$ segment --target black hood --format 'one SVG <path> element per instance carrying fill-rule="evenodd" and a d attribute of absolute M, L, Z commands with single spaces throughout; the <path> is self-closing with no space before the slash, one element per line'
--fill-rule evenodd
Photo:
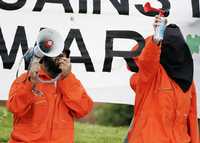
<path fill-rule="evenodd" d="M 40 63 L 43 63 L 46 71 L 48 75 L 52 78 L 55 78 L 62 72 L 58 65 L 57 66 L 54 59 L 53 61 L 53 58 L 45 56 L 41 59 Z"/>
<path fill-rule="evenodd" d="M 171 24 L 167 26 L 165 32 L 164 31 L 164 36 L 161 47 L 161 51 L 160 62 L 166 71 L 169 77 L 173 79 L 185 93 L 190 87 L 192 83 L 193 79 L 193 61 L 191 53 L 189 48 L 182 34 L 180 29 L 177 25 L 173 24 Z"/>

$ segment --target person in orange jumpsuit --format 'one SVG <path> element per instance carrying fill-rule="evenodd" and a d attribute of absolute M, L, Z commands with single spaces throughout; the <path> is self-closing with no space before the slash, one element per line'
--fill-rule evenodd
<path fill-rule="evenodd" d="M 129 129 L 128 136 L 128 143 L 200 143 L 197 115 L 197 109 L 195 85 L 193 79 L 193 60 L 189 49 L 178 26 L 174 24 L 169 24 L 165 29 L 163 41 L 156 42 L 152 36 L 148 37 L 144 48 L 138 57 L 134 58 L 138 71 L 137 73 L 133 74 L 130 80 L 130 84 L 136 95 L 135 99 L 134 116 L 133 122 Z M 160 23 L 160 18 L 158 15 L 155 19 L 155 25 Z"/>
<path fill-rule="evenodd" d="M 13 125 L 13 129 L 10 138 L 9 143 L 74 143 L 74 118 L 79 118 L 83 117 L 92 110 L 93 102 L 89 96 L 81 83 L 75 76 L 71 71 L 71 64 L 69 59 L 66 55 L 70 52 L 66 50 L 64 53 L 55 58 L 44 57 L 40 60 L 40 64 L 34 63 L 29 75 L 26 73 L 23 74 L 14 81 L 10 89 L 9 98 L 7 102 L 7 107 L 13 114 L 14 118 Z M 55 82 L 49 83 L 41 83 L 36 80 L 36 72 L 39 68 L 38 76 L 43 80 L 46 81 L 56 77 L 61 72 L 61 78 Z M 36 90 L 34 91 L 40 91 L 38 95 L 37 92 L 33 92 L 33 86 Z M 28 80 L 25 79 L 28 77 Z"/>

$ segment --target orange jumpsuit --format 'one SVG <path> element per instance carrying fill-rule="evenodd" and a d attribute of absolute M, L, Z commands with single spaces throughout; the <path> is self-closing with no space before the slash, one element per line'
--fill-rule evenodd
<path fill-rule="evenodd" d="M 134 118 L 132 126 L 129 131 L 128 136 L 128 143 L 200 143 L 199 138 L 199 134 L 197 117 L 197 113 L 196 96 L 194 82 L 188 91 L 184 93 L 181 89 L 176 83 L 176 82 L 169 78 L 165 70 L 160 63 L 160 58 L 161 48 L 154 43 L 151 36 L 147 40 L 146 46 L 139 57 L 135 59 L 137 64 L 139 68 L 139 72 L 135 74 L 131 77 L 130 82 L 132 88 L 136 93 L 134 113 Z"/>
<path fill-rule="evenodd" d="M 43 92 L 43 96 L 35 96 L 32 92 L 32 86 L 31 82 L 27 80 L 24 82 L 25 77 L 26 79 L 26 74 L 24 74 L 15 80 L 10 90 L 9 97 L 7 104 L 8 109 L 14 114 L 13 130 L 10 138 L 9 143 L 73 143 L 74 133 L 74 116 L 78 118 L 82 117 L 92 110 L 93 102 L 87 94 L 84 88 L 81 84 L 79 80 L 76 79 L 74 73 L 70 73 L 66 78 L 60 80 L 55 83 L 50 84 L 38 83 L 36 86 L 36 88 Z M 39 75 L 43 80 L 50 79 L 48 75 L 44 72 L 40 70 Z"/>

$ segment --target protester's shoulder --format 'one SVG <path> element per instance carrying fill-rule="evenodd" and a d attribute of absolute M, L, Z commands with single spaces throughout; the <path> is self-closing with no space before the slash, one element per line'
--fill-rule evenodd
<path fill-rule="evenodd" d="M 135 73 L 131 76 L 130 81 L 130 85 L 133 90 L 137 89 L 136 88 L 137 83 L 139 78 L 139 73 Z"/>
<path fill-rule="evenodd" d="M 132 74 L 132 75 L 130 79 L 131 80 L 138 80 L 139 76 L 139 73 L 136 73 Z"/>
<path fill-rule="evenodd" d="M 193 91 L 191 92 L 196 92 L 196 88 L 195 81 L 193 79 L 190 89 Z"/>
<path fill-rule="evenodd" d="M 78 80 L 76 76 L 73 72 L 70 72 L 65 78 L 65 79 L 70 80 L 74 80 L 74 79 Z"/>
<path fill-rule="evenodd" d="M 21 82 L 26 80 L 27 78 L 27 72 L 24 73 L 20 75 L 20 76 L 15 79 L 15 82 Z"/>

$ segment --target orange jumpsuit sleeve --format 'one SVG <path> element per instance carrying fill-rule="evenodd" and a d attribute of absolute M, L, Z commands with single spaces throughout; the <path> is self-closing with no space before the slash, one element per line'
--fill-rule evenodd
<path fill-rule="evenodd" d="M 69 73 L 69 75 L 65 78 L 58 81 L 58 87 L 60 91 L 63 96 L 63 99 L 67 107 L 71 110 L 72 110 L 73 115 L 77 118 L 80 118 L 84 116 L 91 111 L 93 106 L 93 102 L 91 98 L 88 95 L 86 91 L 79 80 L 77 79 L 73 73 Z"/>
<path fill-rule="evenodd" d="M 9 98 L 7 102 L 7 106 L 8 110 L 12 112 L 14 115 L 18 116 L 22 116 L 30 109 L 32 102 L 33 104 L 34 96 L 35 96 L 32 92 L 32 86 L 31 82 L 27 80 L 26 81 L 22 80 L 25 79 L 26 75 L 24 74 L 18 78 L 13 82 L 9 92 Z"/>
<path fill-rule="evenodd" d="M 194 82 L 192 85 L 192 98 L 190 111 L 188 120 L 189 128 L 189 132 L 191 139 L 191 143 L 200 143 L 200 139 L 198 125 L 197 110 L 197 105 L 196 92 Z"/>
<path fill-rule="evenodd" d="M 139 72 L 141 76 L 139 77 L 144 81 L 146 81 L 150 79 L 155 74 L 158 69 L 160 62 L 160 56 L 161 50 L 160 46 L 157 45 L 152 39 L 153 39 L 151 35 L 150 37 L 148 37 L 147 41 L 143 50 L 138 59 Z"/>

